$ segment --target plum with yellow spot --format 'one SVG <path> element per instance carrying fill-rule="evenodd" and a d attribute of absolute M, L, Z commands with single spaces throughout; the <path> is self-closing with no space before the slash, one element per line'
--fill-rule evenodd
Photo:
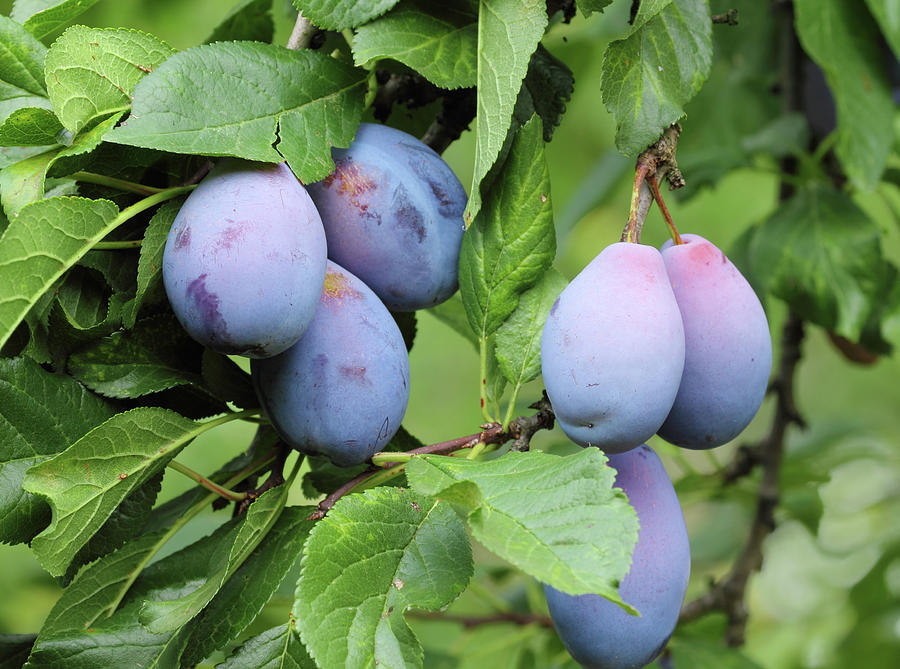
<path fill-rule="evenodd" d="M 279 356 L 251 362 L 251 371 L 260 401 L 273 425 L 285 442 L 303 453 L 326 456 L 338 466 L 350 466 L 362 463 L 384 448 L 400 427 L 409 399 L 410 373 L 408 356 L 402 335 L 394 319 L 380 300 L 361 280 L 329 260 L 318 308 L 311 324 L 298 342 Z"/>
<path fill-rule="evenodd" d="M 352 272 L 367 284 L 392 311 L 409 311 L 431 307 L 449 298 L 457 289 L 460 246 L 464 230 L 463 213 L 466 203 L 466 193 L 453 171 L 435 151 L 408 133 L 386 126 L 362 123 L 349 149 L 332 149 L 336 170 L 325 179 L 309 186 L 309 191 L 321 215 L 328 241 L 328 257 Z"/>

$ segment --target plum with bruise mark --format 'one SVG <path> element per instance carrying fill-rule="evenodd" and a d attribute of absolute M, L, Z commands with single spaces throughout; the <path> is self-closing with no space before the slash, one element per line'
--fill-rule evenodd
<path fill-rule="evenodd" d="M 407 133 L 385 126 L 363 123 L 349 149 L 333 149 L 336 171 L 323 181 L 309 185 L 309 191 L 321 215 L 328 241 L 328 257 L 358 276 L 394 311 L 409 311 L 433 306 L 449 298 L 457 290 L 458 262 L 464 226 L 462 216 L 466 202 L 465 191 L 451 169 L 435 151 Z"/>
<path fill-rule="evenodd" d="M 163 280 L 172 309 L 185 330 L 198 342 L 221 353 L 263 358 L 281 353 L 297 341 L 314 316 L 324 280 L 327 254 L 324 231 L 317 211 L 307 193 L 285 163 L 276 165 L 233 160 L 222 161 L 187 198 L 170 229 L 163 256 Z"/>
<path fill-rule="evenodd" d="M 619 241 L 605 248 L 560 294 L 545 323 L 542 336 L 541 360 L 544 383 L 560 426 L 571 439 L 582 446 L 596 446 L 608 452 L 622 452 L 634 448 L 648 439 L 659 429 L 671 409 L 681 378 L 685 355 L 685 344 L 681 318 L 660 253 L 653 247 Z"/>
<path fill-rule="evenodd" d="M 662 254 L 684 325 L 686 350 L 684 371 L 674 405 L 659 432 L 660 436 L 673 444 L 694 449 L 712 448 L 732 440 L 748 425 L 757 412 L 765 395 L 772 364 L 771 338 L 766 315 L 753 289 L 738 270 L 716 246 L 698 235 L 686 234 L 681 236 L 685 244 L 675 245 L 670 241 L 662 246 Z"/>
<path fill-rule="evenodd" d="M 638 669 L 650 663 L 664 648 L 676 625 L 690 577 L 690 547 L 684 519 L 676 493 L 660 460 L 652 449 L 643 445 L 626 453 L 611 455 L 609 464 L 617 471 L 616 486 L 624 491 L 638 516 L 640 528 L 629 571 L 618 588 L 622 599 L 640 612 L 640 616 L 633 616 L 600 595 L 569 595 L 545 585 L 544 589 L 551 617 L 559 635 L 572 657 L 587 669 Z"/>
<path fill-rule="evenodd" d="M 276 357 L 252 361 L 251 370 L 260 400 L 274 426 L 285 441 L 303 453 L 325 455 L 340 467 L 360 464 L 382 449 L 398 430 L 408 404 L 410 376 L 409 359 L 402 335 L 392 316 L 378 298 L 364 283 L 347 271 L 329 261 L 320 303 L 311 325 L 295 345 Z"/>

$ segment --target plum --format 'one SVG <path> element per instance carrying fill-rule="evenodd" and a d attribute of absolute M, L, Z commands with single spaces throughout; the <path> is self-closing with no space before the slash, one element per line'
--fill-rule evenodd
<path fill-rule="evenodd" d="M 409 134 L 386 126 L 365 123 L 360 125 L 355 139 L 348 149 L 333 149 L 336 170 L 323 181 L 309 185 L 309 191 L 321 215 L 328 241 L 329 258 L 352 272 L 372 288 L 390 310 L 409 311 L 433 306 L 447 299 L 456 291 L 458 283 L 458 262 L 464 226 L 462 215 L 466 204 L 466 193 L 454 173 L 436 152 Z"/>
<path fill-rule="evenodd" d="M 559 635 L 571 655 L 587 669 L 637 669 L 650 663 L 664 648 L 676 625 L 690 576 L 690 548 L 685 522 L 676 493 L 659 458 L 652 449 L 642 445 L 628 452 L 609 456 L 610 464 L 617 472 L 615 484 L 625 492 L 639 519 L 640 528 L 629 571 L 621 583 L 619 590 L 622 599 L 637 609 L 641 615 L 633 616 L 603 597 L 591 594 L 572 596 L 545 585 L 544 589 L 551 617 Z"/>
<path fill-rule="evenodd" d="M 746 427 L 758 411 L 765 394 L 771 369 L 772 353 L 771 337 L 765 313 L 753 289 L 738 270 L 716 246 L 698 235 L 684 234 L 683 244 L 675 245 L 670 241 L 662 246 L 662 255 L 682 317 L 685 335 L 685 364 L 680 386 L 670 413 L 658 432 L 661 437 L 674 444 L 693 449 L 711 448 L 730 441 Z"/>
<path fill-rule="evenodd" d="M 260 401 L 273 425 L 287 443 L 303 453 L 325 455 L 339 467 L 363 463 L 384 447 L 397 431 L 404 416 L 409 397 L 410 372 L 408 355 L 401 332 L 385 306 L 363 282 L 346 270 L 329 260 L 319 305 L 312 323 L 296 344 L 278 356 L 251 362 L 251 371 Z"/>
<path fill-rule="evenodd" d="M 552 307 L 543 329 L 541 359 L 545 386 L 561 428 L 574 441 L 583 446 L 596 446 L 608 452 L 621 452 L 634 448 L 648 439 L 659 429 L 670 410 L 680 382 L 684 360 L 684 337 L 680 313 L 667 277 L 661 255 L 654 247 L 619 241 L 606 247 L 563 291 Z"/>
<path fill-rule="evenodd" d="M 176 217 L 168 235 L 163 256 L 163 279 L 168 299 L 179 322 L 196 341 L 220 353 L 260 357 L 274 356 L 295 344 L 314 317 L 323 285 L 327 255 L 324 230 L 312 200 L 286 164 L 268 164 L 234 160 L 222 160 L 187 198 Z"/>

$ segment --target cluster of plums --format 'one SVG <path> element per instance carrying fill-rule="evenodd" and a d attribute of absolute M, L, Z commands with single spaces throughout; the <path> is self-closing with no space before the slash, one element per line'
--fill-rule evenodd
<path fill-rule="evenodd" d="M 200 343 L 221 353 L 249 356 L 256 389 L 267 415 L 283 439 L 301 452 L 324 455 L 340 466 L 362 463 L 384 447 L 400 427 L 409 397 L 409 361 L 401 332 L 390 312 L 426 308 L 444 301 L 455 292 L 466 194 L 454 173 L 434 151 L 408 134 L 383 126 L 363 124 L 349 150 L 333 150 L 336 169 L 327 179 L 304 188 L 285 164 L 273 165 L 222 160 L 186 200 L 172 225 L 163 256 L 163 280 L 172 308 L 185 330 Z M 688 538 L 677 496 L 658 456 L 643 443 L 654 434 L 686 448 L 711 448 L 735 438 L 753 418 L 764 396 L 771 365 L 771 342 L 765 314 L 751 287 L 721 251 L 700 236 L 685 235 L 679 244 L 668 243 L 661 249 L 621 241 L 606 248 L 562 291 L 543 326 L 541 370 L 559 425 L 574 442 L 607 451 L 617 482 L 638 514 L 640 531 L 630 570 L 620 587 L 622 597 L 642 613 L 636 618 L 598 595 L 570 596 L 545 585 L 550 614 L 571 656 L 589 669 L 634 669 L 647 665 L 664 647 L 675 626 L 691 572 Z"/>
<path fill-rule="evenodd" d="M 675 627 L 688 584 L 690 569 L 689 543 L 683 515 L 673 487 L 657 455 L 643 443 L 654 434 L 678 446 L 694 449 L 714 448 L 738 436 L 758 411 L 767 387 L 772 357 L 770 332 L 764 310 L 750 285 L 720 249 L 698 235 L 684 235 L 678 244 L 668 241 L 660 250 L 624 241 L 606 247 L 563 291 L 551 309 L 542 336 L 542 368 L 545 385 L 560 426 L 575 443 L 604 449 L 617 473 L 616 481 L 638 514 L 640 529 L 629 572 L 620 585 L 621 596 L 642 614 L 634 617 L 598 595 L 572 596 L 544 586 L 549 609 L 560 636 L 571 655 L 588 669 L 637 669 L 651 662 L 665 646 Z"/>
<path fill-rule="evenodd" d="M 269 419 L 286 442 L 303 453 L 327 455 L 335 464 L 346 466 L 363 463 L 387 444 L 401 424 L 409 397 L 409 361 L 403 337 L 389 310 L 409 311 L 432 306 L 449 298 L 456 290 L 466 194 L 458 179 L 438 154 L 409 134 L 384 126 L 363 124 L 348 150 L 334 149 L 335 171 L 324 180 L 304 188 L 285 164 L 252 163 L 230 159 L 221 161 L 186 200 L 173 222 L 163 254 L 163 280 L 172 309 L 185 330 L 200 343 L 220 353 L 249 356 L 255 387 Z"/>

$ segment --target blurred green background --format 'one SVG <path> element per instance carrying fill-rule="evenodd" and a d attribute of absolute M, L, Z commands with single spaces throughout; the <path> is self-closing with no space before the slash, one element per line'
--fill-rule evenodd
<path fill-rule="evenodd" d="M 900 359 L 883 359 L 869 368 L 850 364 L 839 355 L 820 329 L 809 327 L 798 379 L 797 400 L 810 428 L 791 432 L 783 476 L 784 502 L 778 513 L 779 526 L 765 543 L 765 564 L 749 585 L 750 622 L 745 652 L 766 669 L 797 667 L 843 667 L 851 656 L 859 667 L 900 667 L 900 381 Z M 600 100 L 600 66 L 605 43 L 621 34 L 628 3 L 616 3 L 604 16 L 553 27 L 544 43 L 575 72 L 575 94 L 547 152 L 552 183 L 552 203 L 561 232 L 556 267 L 570 279 L 605 245 L 617 240 L 627 216 L 630 191 L 630 163 L 613 150 L 614 123 Z M 708 452 L 683 452 L 656 441 L 680 495 L 689 525 L 694 561 L 689 599 L 705 590 L 709 577 L 723 575 L 744 541 L 754 508 L 756 478 L 722 491 L 710 474 L 729 460 L 737 443 Z M 476 351 L 466 340 L 429 314 L 419 315 L 417 340 L 411 354 L 412 396 L 404 425 L 426 444 L 477 431 L 480 421 Z M 776 204 L 777 180 L 769 163 L 727 174 L 713 189 L 691 190 L 691 173 L 687 173 L 687 193 L 667 198 L 680 231 L 699 233 L 727 251 L 746 227 L 764 219 Z M 229 0 L 121 0 L 100 2 L 78 21 L 87 25 L 135 27 L 161 37 L 178 49 L 202 42 L 231 8 Z M 59 593 L 59 587 L 41 569 L 25 547 L 0 546 L 0 633 L 36 632 Z M 199 438 L 179 459 L 198 471 L 209 472 L 247 446 L 254 430 L 250 425 L 229 424 Z M 900 204 L 897 190 L 883 189 L 857 201 L 882 225 L 889 255 L 897 262 L 900 258 L 897 218 L 887 203 Z M 474 138 L 468 133 L 444 154 L 466 187 L 470 181 Z M 292 589 L 288 582 L 254 627 L 255 632 L 285 620 Z M 209 532 L 224 516 L 210 512 L 187 525 L 167 553 Z M 294 18 L 288 0 L 275 0 L 276 42 L 285 42 Z M 497 589 L 500 597 L 535 599 L 533 584 L 514 576 Z M 647 220 L 644 241 L 658 246 L 668 236 L 660 214 L 655 209 Z M 738 442 L 749 442 L 765 433 L 772 410 L 768 402 Z M 163 500 L 188 489 L 190 481 L 170 470 L 164 483 Z M 535 438 L 536 448 L 569 449 L 560 430 Z M 786 314 L 782 304 L 771 300 L 766 306 L 775 339 Z M 520 394 L 519 414 L 540 395 L 540 383 L 533 383 Z M 715 616 L 692 626 L 700 633 L 717 634 L 722 621 Z M 691 133 L 691 115 L 684 122 L 685 133 Z M 8 14 L 10 0 L 3 0 L 0 10 Z M 483 566 L 501 567 L 487 557 Z M 426 642 L 434 635 L 421 626 Z"/>

